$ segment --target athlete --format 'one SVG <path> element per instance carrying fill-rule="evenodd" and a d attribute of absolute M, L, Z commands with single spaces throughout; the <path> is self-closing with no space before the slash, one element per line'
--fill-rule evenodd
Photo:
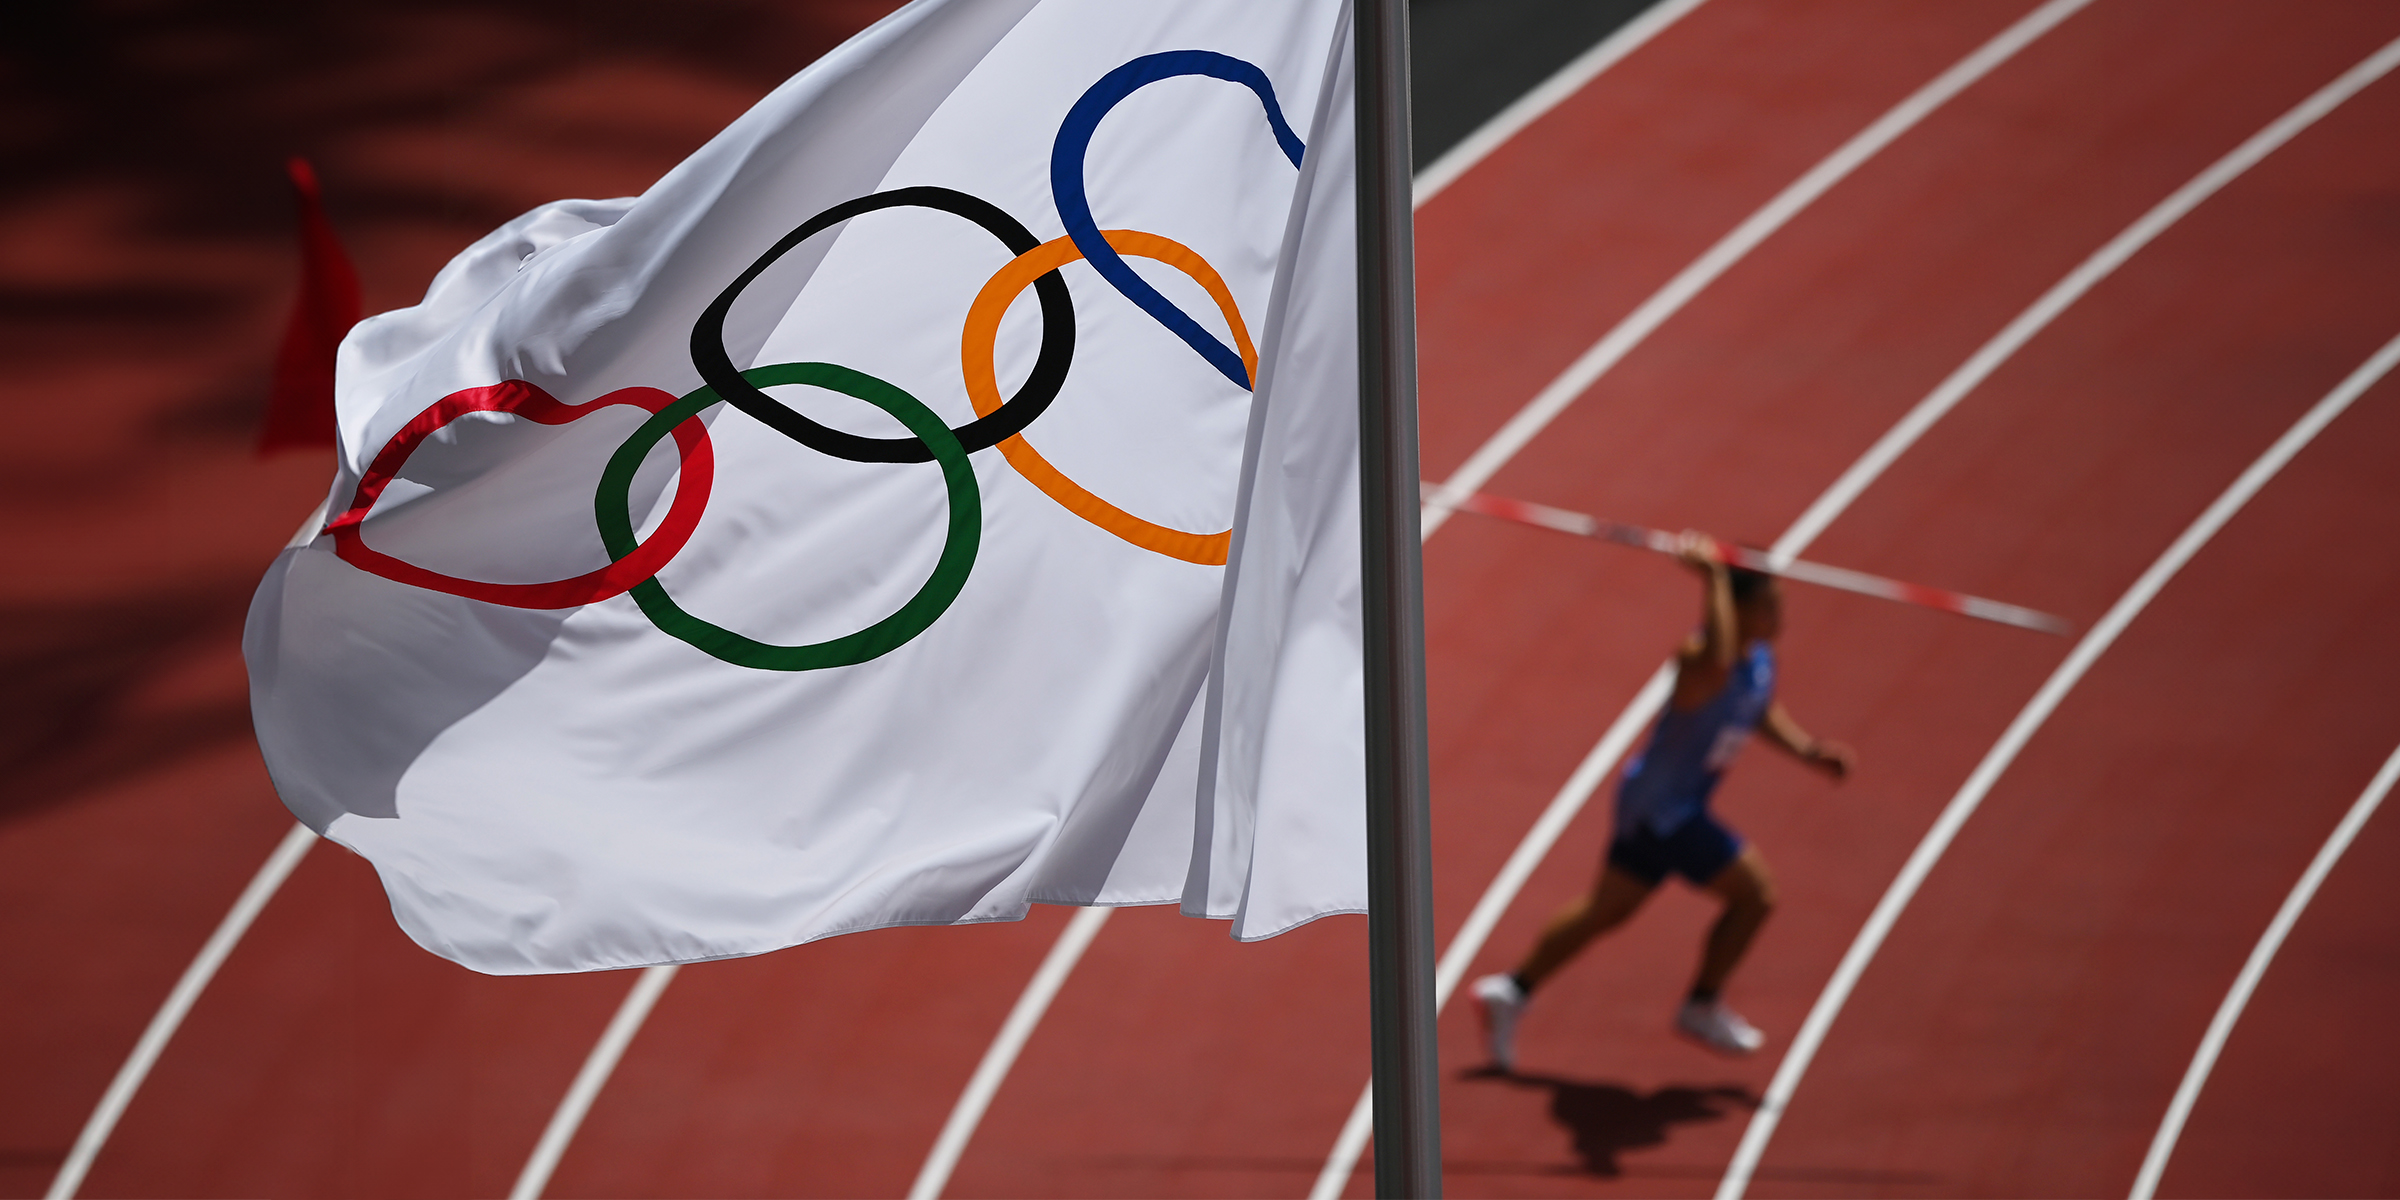
<path fill-rule="evenodd" d="M 1531 997 L 1546 979 L 1595 939 L 1629 918 L 1668 875 L 1677 875 L 1718 897 L 1724 907 L 1706 940 L 1698 974 L 1673 1023 L 1677 1031 L 1719 1052 L 1738 1055 L 1759 1050 L 1765 1036 L 1727 1006 L 1720 993 L 1775 903 L 1773 879 L 1760 853 L 1713 817 L 1707 803 L 1728 764 L 1755 728 L 1780 748 L 1837 780 L 1847 777 L 1855 759 L 1849 747 L 1808 736 L 1774 698 L 1775 664 L 1772 647 L 1781 625 L 1781 592 L 1774 576 L 1728 565 L 1714 540 L 1689 530 L 1679 539 L 1678 558 L 1703 578 L 1702 627 L 1678 648 L 1674 689 L 1644 751 L 1626 767 L 1618 790 L 1613 839 L 1593 890 L 1558 910 L 1514 972 L 1482 977 L 1473 986 L 1492 1063 L 1504 1071 L 1514 1069 L 1516 1029 Z"/>

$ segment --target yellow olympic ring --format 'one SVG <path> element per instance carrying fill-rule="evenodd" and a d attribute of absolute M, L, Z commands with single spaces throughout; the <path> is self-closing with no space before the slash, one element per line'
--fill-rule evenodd
<path fill-rule="evenodd" d="M 1202 565 L 1224 565 L 1227 560 L 1231 530 L 1206 535 L 1180 531 L 1135 517 L 1083 488 L 1050 464 L 1019 433 L 997 443 L 1005 458 L 1020 475 L 1071 512 L 1131 544 L 1173 558 Z M 962 365 L 968 397 L 978 416 L 988 416 L 1004 403 L 996 380 L 995 349 L 999 322 L 1015 298 L 1037 278 L 1084 256 L 1069 237 L 1062 237 L 1043 244 L 1011 261 L 990 279 L 969 308 L 962 338 Z M 1252 385 L 1256 386 L 1257 354 L 1236 304 L 1220 275 L 1196 252 L 1166 237 L 1131 230 L 1104 230 L 1101 236 L 1121 253 L 1154 259 L 1182 271 L 1206 290 L 1225 317 Z"/>

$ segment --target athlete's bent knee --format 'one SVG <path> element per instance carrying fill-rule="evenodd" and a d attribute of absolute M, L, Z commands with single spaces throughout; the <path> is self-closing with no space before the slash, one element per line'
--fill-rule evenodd
<path fill-rule="evenodd" d="M 1778 902 L 1778 893 L 1772 874 L 1754 854 L 1746 853 L 1731 864 L 1711 883 L 1710 888 L 1725 901 L 1727 908 L 1763 916 L 1773 911 Z"/>
<path fill-rule="evenodd" d="M 1762 916 L 1773 911 L 1779 905 L 1779 894 L 1774 880 L 1762 872 L 1756 876 L 1754 888 L 1748 900 L 1749 905 L 1757 910 Z"/>

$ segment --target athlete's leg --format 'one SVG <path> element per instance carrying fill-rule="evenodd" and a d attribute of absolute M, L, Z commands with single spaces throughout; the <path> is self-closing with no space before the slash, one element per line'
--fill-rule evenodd
<path fill-rule="evenodd" d="M 1723 911 L 1707 937 L 1703 958 L 1691 994 L 1697 1000 L 1714 1000 L 1776 905 L 1776 892 L 1772 875 L 1755 846 L 1745 845 L 1735 860 L 1707 882 L 1706 889 L 1723 900 Z"/>
<path fill-rule="evenodd" d="M 1505 1072 L 1515 1069 L 1515 1033 L 1535 987 L 1597 937 L 1616 926 L 1636 911 L 1654 888 L 1659 877 L 1638 872 L 1647 843 L 1638 839 L 1611 844 L 1611 854 L 1591 890 L 1566 904 L 1552 916 L 1531 951 L 1512 974 L 1487 976 L 1476 981 L 1468 990 L 1479 1011 L 1487 1048 L 1494 1066 Z M 1634 869 L 1619 865 L 1615 859 L 1620 852 L 1632 855 Z"/>
<path fill-rule="evenodd" d="M 1613 864 L 1607 864 L 1591 891 L 1562 906 L 1549 920 L 1535 946 L 1513 973 L 1519 985 L 1529 992 L 1597 937 L 1618 925 L 1639 908 L 1656 886 Z"/>

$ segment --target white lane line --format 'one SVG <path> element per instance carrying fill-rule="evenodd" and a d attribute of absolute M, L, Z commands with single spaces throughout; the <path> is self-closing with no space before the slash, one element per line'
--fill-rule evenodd
<path fill-rule="evenodd" d="M 1602 781 L 1666 699 L 1673 679 L 1671 663 L 1660 666 L 1574 771 L 1508 859 L 1457 932 L 1436 968 L 1436 1012 L 1443 1008 L 1511 902 Z M 1372 1084 L 1361 1092 L 1309 1194 L 1312 1200 L 1333 1200 L 1341 1195 L 1372 1137 Z"/>
<path fill-rule="evenodd" d="M 1445 483 L 1426 504 L 1425 537 L 1433 531 L 1588 385 L 1743 255 L 1863 162 L 1950 99 L 2084 6 L 2090 0 L 2054 0 L 2032 11 L 1890 110 L 1768 203 L 1646 302 L 1537 397 Z M 1520 842 L 1445 950 L 1436 974 L 1436 1011 L 1445 1005 L 1519 891 L 1658 709 L 1671 686 L 1671 664 L 1662 664 L 1601 737 Z M 1954 382 L 1984 356 L 1981 351 L 1874 444 L 1775 543 L 1769 554 L 1786 561 L 1804 551 L 1822 529 L 1966 392 Z M 1310 1193 L 1311 1200 L 1339 1197 L 1371 1137 L 1372 1085 L 1362 1091 Z M 1987 375 L 1997 358 L 1975 376 Z"/>
<path fill-rule="evenodd" d="M 1098 932 L 1115 910 L 1104 906 L 1080 908 L 1057 940 L 1014 1006 L 958 1100 L 908 1193 L 909 1200 L 937 1200 L 996 1092 L 1061 987 Z"/>
<path fill-rule="evenodd" d="M 1960 93 L 2092 1 L 2052 0 L 2038 7 L 1889 110 L 1784 189 L 1642 303 L 1538 393 L 1444 482 L 1427 501 L 1423 522 L 1425 537 L 1441 527 L 1465 497 L 1481 490 L 1506 463 L 1572 403 L 1665 322 L 1755 248 L 1872 157 Z"/>
<path fill-rule="evenodd" d="M 2041 297 L 1984 346 L 1817 501 L 1794 528 L 1812 538 L 1922 433 L 2064 310 L 2202 202 L 2361 89 L 2388 73 L 2400 57 L 2400 41 L 2378 51 L 2238 146 L 2132 224 Z"/>
<path fill-rule="evenodd" d="M 246 931 L 317 838 L 306 826 L 295 824 L 245 888 L 157 1012 L 89 1118 L 47 1193 L 48 1200 L 68 1200 L 78 1189 L 119 1120 L 190 1009 Z M 307 544 L 322 526 L 331 497 L 328 493 L 288 540 L 285 549 Z"/>
<path fill-rule="evenodd" d="M 67 1200 L 75 1194 L 134 1096 L 195 1003 L 254 920 L 318 838 L 307 826 L 295 824 L 282 838 L 189 965 L 149 1023 L 84 1126 L 46 1194 L 49 1200 Z"/>
<path fill-rule="evenodd" d="M 2125 592 L 2023 708 L 1934 822 L 1865 923 L 1811 1010 L 1752 1117 L 1716 1194 L 1718 1200 L 1741 1198 L 1795 1090 L 1854 987 L 1926 877 L 1992 787 L 2072 688 L 2177 572 L 2307 443 L 2400 360 L 2400 337 L 2395 337 L 2324 397 L 2239 476 Z M 2389 49 L 2400 56 L 2400 41 Z"/>
<path fill-rule="evenodd" d="M 1585 87 L 1593 79 L 1700 6 L 1705 0 L 1663 0 L 1614 31 L 1448 150 L 1416 176 L 1413 186 L 1413 207 L 1421 207 L 1518 133 Z"/>
<path fill-rule="evenodd" d="M 2129 1196 L 2131 1200 L 2151 1200 L 2188 1117 L 2233 1028 L 2276 953 L 2326 877 L 2400 777 L 2400 749 L 2395 749 L 2336 827 L 2289 894 L 2252 951 L 2220 1005 L 2194 1055 L 2147 1152 Z"/>
<path fill-rule="evenodd" d="M 1702 0 L 1663 0 L 1605 38 L 1486 123 L 1414 177 L 1411 209 L 1420 208 L 1502 145 L 1706 1 Z M 1105 915 L 1082 932 L 1081 918 L 1062 933 L 1042 971 L 1058 958 L 1073 937 L 1082 937 L 1033 1011 L 1024 1031 L 1002 1057 L 1002 1048 L 1012 1035 L 1004 1024 L 926 1161 L 910 1194 L 912 1200 L 931 1200 L 938 1195 L 1026 1038 Z M 1014 1021 L 1044 985 L 1044 975 L 1038 971 L 1009 1020 Z M 1428 506 L 1423 536 L 1430 537 L 1442 518 Z"/>
<path fill-rule="evenodd" d="M 510 1200 L 538 1200 L 596 1098 L 654 1005 L 678 972 L 676 965 L 643 968 L 556 1110 L 510 1192 Z"/>

